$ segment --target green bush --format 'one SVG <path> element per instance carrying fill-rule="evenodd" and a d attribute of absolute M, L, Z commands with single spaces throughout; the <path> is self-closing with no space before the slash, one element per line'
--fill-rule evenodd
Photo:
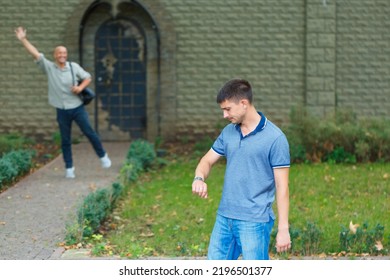
<path fill-rule="evenodd" d="M 72 226 L 68 227 L 67 234 L 65 238 L 65 242 L 70 245 L 80 242 L 84 239 L 91 238 L 95 234 L 111 212 L 115 204 L 122 194 L 124 189 L 123 185 L 117 182 L 112 184 L 112 189 L 100 189 L 92 193 L 85 197 L 82 206 L 78 209 L 77 218 L 78 216 L 77 226 Z M 125 186 L 134 181 L 138 178 L 140 172 L 147 169 L 153 165 L 156 155 L 153 145 L 144 140 L 136 140 L 130 145 L 125 162 L 120 171 L 120 176 Z"/>
<path fill-rule="evenodd" d="M 115 204 L 123 192 L 124 188 L 122 184 L 116 182 L 112 184 L 111 188 L 103 188 L 89 194 L 85 197 L 77 212 L 77 225 L 69 226 L 67 228 L 67 233 L 65 239 L 66 244 L 69 245 L 75 244 L 80 242 L 84 239 L 87 239 L 97 232 L 102 224 L 107 218 Z"/>
<path fill-rule="evenodd" d="M 130 145 L 126 158 L 127 162 L 131 161 L 130 160 L 130 159 L 135 158 L 139 160 L 142 165 L 142 169 L 146 170 L 150 168 L 156 157 L 156 153 L 154 147 L 154 145 L 142 139 L 138 139 L 138 140 L 133 141 Z"/>
<path fill-rule="evenodd" d="M 302 230 L 293 226 L 290 226 L 289 233 L 290 231 L 291 247 L 291 253 L 294 255 L 311 255 L 321 253 L 320 245 L 323 234 L 320 228 L 318 228 L 316 224 L 307 220 L 306 225 Z M 277 231 L 273 231 L 271 235 L 271 243 L 274 246 L 271 246 L 273 253 L 276 253 L 275 244 L 276 246 L 276 240 Z"/>
<path fill-rule="evenodd" d="M 112 188 L 100 189 L 87 195 L 84 199 L 81 206 L 77 209 L 77 221 L 75 224 L 67 225 L 66 230 L 65 243 L 68 245 L 74 245 L 90 238 L 98 231 L 102 223 L 108 216 L 111 212 L 114 204 L 121 195 L 124 188 L 120 183 L 113 183 Z"/>
<path fill-rule="evenodd" d="M 17 177 L 23 175 L 29 171 L 32 165 L 32 159 L 36 152 L 29 150 L 15 150 L 4 154 L 2 158 L 0 158 L 0 189 L 6 184 L 13 182 Z"/>
<path fill-rule="evenodd" d="M 12 164 L 12 162 L 6 159 L 1 159 L 0 162 L 0 190 L 2 185 L 8 183 L 9 183 L 18 175 L 18 171 L 17 167 Z"/>
<path fill-rule="evenodd" d="M 340 233 L 340 249 L 348 253 L 359 253 L 357 254 L 367 253 L 373 255 L 377 255 L 381 253 L 387 253 L 382 247 L 382 242 L 384 238 L 384 226 L 377 224 L 375 228 L 370 230 L 367 222 L 365 222 L 362 227 L 357 227 L 355 232 L 351 232 L 351 230 L 343 227 Z"/>
<path fill-rule="evenodd" d="M 127 185 L 132 182 L 133 182 L 138 178 L 139 174 L 142 170 L 143 169 L 142 164 L 138 158 L 129 158 L 122 167 L 120 171 L 120 176 L 125 185 Z"/>
<path fill-rule="evenodd" d="M 79 224 L 83 225 L 84 231 L 82 236 L 90 236 L 97 231 L 101 224 L 101 223 L 107 216 L 110 212 L 111 204 L 111 192 L 107 189 L 100 189 L 96 191 L 89 194 L 84 200 L 83 206 L 79 210 L 78 214 L 78 218 Z"/>
<path fill-rule="evenodd" d="M 33 143 L 32 142 L 32 140 L 15 133 L 10 133 L 12 134 L 0 135 L 0 156 L 5 153 L 10 152 L 8 151 L 15 150 L 24 149 L 25 145 Z"/>
<path fill-rule="evenodd" d="M 116 182 L 112 184 L 111 205 L 115 205 L 115 204 L 122 194 L 124 189 L 124 186 L 121 184 L 117 182 Z"/>
<path fill-rule="evenodd" d="M 291 118 L 291 123 L 283 129 L 285 132 L 290 144 L 290 153 L 292 162 L 321 162 L 344 163 L 369 162 L 390 162 L 390 127 L 387 120 L 383 119 L 358 119 L 352 112 L 338 112 L 333 116 L 321 119 L 311 115 L 303 108 L 292 109 Z"/>

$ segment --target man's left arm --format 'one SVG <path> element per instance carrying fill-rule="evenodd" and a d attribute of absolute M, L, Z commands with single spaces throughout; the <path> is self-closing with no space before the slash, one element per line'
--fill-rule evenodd
<path fill-rule="evenodd" d="M 78 94 L 82 91 L 90 84 L 92 80 L 91 75 L 87 72 L 80 66 L 77 64 L 73 63 L 75 69 L 76 75 L 77 78 L 82 80 L 83 81 L 79 84 L 72 87 L 72 92 L 76 94 Z"/>
<path fill-rule="evenodd" d="M 289 189 L 288 184 L 289 172 L 289 168 L 274 168 L 274 173 L 276 188 L 276 197 L 278 216 L 278 232 L 276 238 L 276 247 L 278 252 L 286 251 L 291 248 L 291 241 L 289 231 L 289 221 L 288 223 L 289 215 Z"/>

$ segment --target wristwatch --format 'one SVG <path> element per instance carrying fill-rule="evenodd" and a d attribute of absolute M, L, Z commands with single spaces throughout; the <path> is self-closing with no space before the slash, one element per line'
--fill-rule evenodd
<path fill-rule="evenodd" d="M 202 177 L 198 176 L 194 177 L 193 181 L 199 180 L 204 182 L 204 179 Z"/>

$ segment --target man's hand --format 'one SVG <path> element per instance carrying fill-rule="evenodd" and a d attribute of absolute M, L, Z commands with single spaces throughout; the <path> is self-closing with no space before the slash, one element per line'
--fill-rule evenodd
<path fill-rule="evenodd" d="M 208 198 L 207 185 L 204 181 L 200 180 L 194 180 L 192 184 L 192 193 L 201 197 L 202 198 Z"/>
<path fill-rule="evenodd" d="M 276 248 L 277 252 L 284 252 L 288 251 L 291 247 L 291 241 L 289 232 L 288 228 L 286 229 L 278 230 L 278 232 L 276 238 Z"/>
<path fill-rule="evenodd" d="M 78 94 L 83 90 L 83 88 L 79 86 L 73 86 L 71 89 L 72 92 L 77 95 Z"/>
<path fill-rule="evenodd" d="M 15 29 L 15 32 L 16 36 L 20 41 L 26 38 L 27 34 L 26 30 L 22 27 L 19 27 Z"/>
<path fill-rule="evenodd" d="M 15 33 L 17 38 L 31 55 L 32 55 L 35 60 L 38 60 L 40 56 L 40 54 L 36 47 L 31 44 L 27 38 L 27 34 L 26 30 L 22 27 L 19 27 L 15 29 Z"/>

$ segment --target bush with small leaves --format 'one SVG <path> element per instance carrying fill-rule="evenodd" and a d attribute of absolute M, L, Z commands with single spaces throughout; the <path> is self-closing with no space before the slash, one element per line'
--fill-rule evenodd
<path fill-rule="evenodd" d="M 156 157 L 156 153 L 154 147 L 154 145 L 145 140 L 141 139 L 137 140 L 133 141 L 130 145 L 126 159 L 127 159 L 128 162 L 131 158 L 135 158 L 137 159 L 141 162 L 143 170 L 147 170 L 149 168 L 150 168 Z"/>

